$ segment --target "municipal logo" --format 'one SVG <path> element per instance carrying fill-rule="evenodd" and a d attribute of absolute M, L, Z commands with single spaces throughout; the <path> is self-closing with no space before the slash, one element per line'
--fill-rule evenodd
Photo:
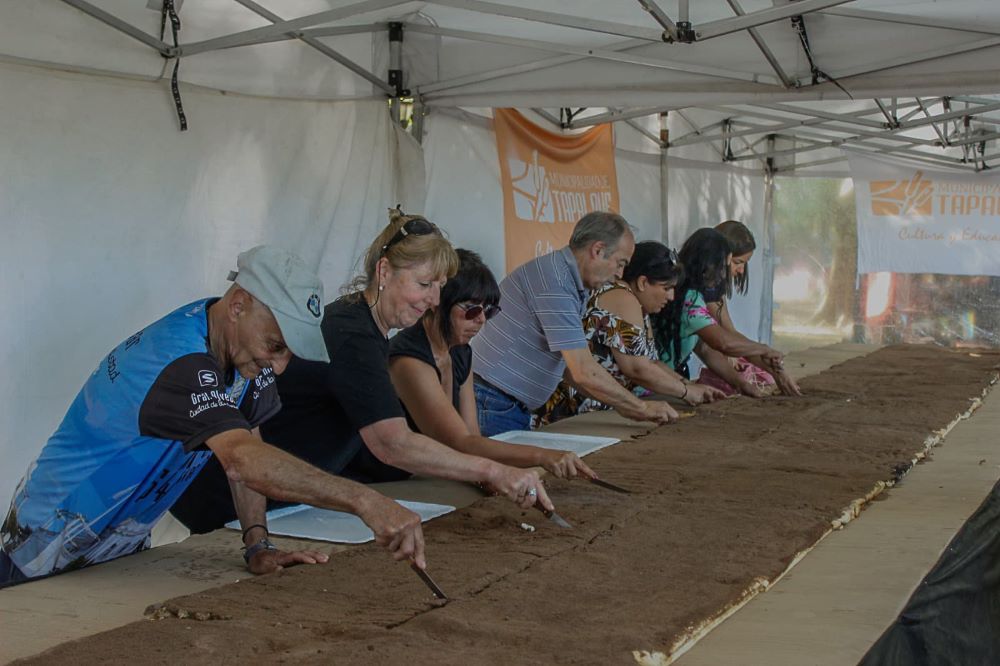
<path fill-rule="evenodd" d="M 932 216 L 932 200 L 934 189 L 933 182 L 925 178 L 923 172 L 918 170 L 910 179 L 886 181 L 871 181 L 870 186 L 872 214 L 878 216 Z"/>
<path fill-rule="evenodd" d="M 512 156 L 507 159 L 514 201 L 515 216 L 527 221 L 555 223 L 555 215 L 553 198 L 550 181 L 545 168 L 539 164 L 538 150 L 532 153 L 532 163 L 527 163 Z"/>
<path fill-rule="evenodd" d="M 321 315 L 321 307 L 319 295 L 314 293 L 309 298 L 307 302 L 307 307 L 310 313 L 312 313 L 314 317 L 319 318 Z"/>
<path fill-rule="evenodd" d="M 219 383 L 217 373 L 211 370 L 200 370 L 198 373 L 198 379 L 201 387 L 218 387 Z"/>

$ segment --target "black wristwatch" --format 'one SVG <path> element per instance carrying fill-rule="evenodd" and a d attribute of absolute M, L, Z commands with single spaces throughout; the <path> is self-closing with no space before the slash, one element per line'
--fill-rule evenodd
<path fill-rule="evenodd" d="M 243 558 L 248 565 L 253 556 L 257 553 L 263 550 L 279 550 L 266 536 L 254 544 L 248 547 L 244 547 Z"/>

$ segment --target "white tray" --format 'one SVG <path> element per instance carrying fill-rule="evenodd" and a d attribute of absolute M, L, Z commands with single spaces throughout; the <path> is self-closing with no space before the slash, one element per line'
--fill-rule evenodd
<path fill-rule="evenodd" d="M 530 445 L 548 449 L 572 451 L 581 457 L 622 441 L 618 438 L 564 434 L 536 431 L 509 431 L 492 436 L 493 439 L 513 444 Z"/>
<path fill-rule="evenodd" d="M 374 540 L 374 534 L 357 516 L 343 512 L 321 509 L 305 505 L 296 505 L 267 512 L 268 530 L 270 534 L 340 543 L 359 544 Z M 419 514 L 423 522 L 454 511 L 455 507 L 437 504 L 407 501 L 398 501 L 401 505 Z M 225 524 L 229 529 L 240 530 L 241 527 L 238 520 Z"/>

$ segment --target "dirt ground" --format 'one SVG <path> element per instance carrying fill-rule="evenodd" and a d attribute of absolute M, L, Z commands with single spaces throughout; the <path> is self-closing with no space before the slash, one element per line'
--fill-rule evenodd
<path fill-rule="evenodd" d="M 633 490 L 626 496 L 579 481 L 546 480 L 557 509 L 575 528 L 559 529 L 536 511 L 525 512 L 498 498 L 488 498 L 425 526 L 429 572 L 450 597 L 449 602 L 436 601 L 408 567 L 395 563 L 375 546 L 363 546 L 334 556 L 328 565 L 296 568 L 164 602 L 142 621 L 57 647 L 23 663 L 170 663 L 213 664 L 278 663 L 591 664 L 634 663 L 633 650 L 667 651 L 693 627 L 738 602 L 755 580 L 774 580 L 798 553 L 813 545 L 851 502 L 905 471 L 929 434 L 953 421 L 991 382 L 1000 354 L 957 352 L 930 347 L 896 346 L 850 361 L 801 382 L 804 398 L 734 399 L 699 409 L 698 416 L 589 456 L 588 463 L 605 479 Z"/>

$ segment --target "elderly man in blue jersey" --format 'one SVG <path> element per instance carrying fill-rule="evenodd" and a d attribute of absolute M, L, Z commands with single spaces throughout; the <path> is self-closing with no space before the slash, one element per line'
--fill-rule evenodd
<path fill-rule="evenodd" d="M 233 284 L 223 297 L 191 302 L 126 339 L 102 359 L 70 407 L 64 419 L 20 483 L 0 532 L 0 587 L 101 562 L 149 548 L 150 531 L 212 455 L 217 455 L 227 473 L 243 527 L 244 557 L 251 572 L 264 573 L 293 563 L 327 561 L 322 553 L 279 551 L 267 539 L 264 496 L 355 513 L 375 532 L 377 542 L 388 547 L 397 559 L 411 559 L 423 568 L 423 540 L 419 516 L 365 486 L 327 474 L 262 441 L 257 427 L 281 409 L 274 382 L 293 354 L 309 360 L 329 361 L 321 331 L 323 284 L 299 257 L 274 247 L 261 246 L 240 254 Z"/>
<path fill-rule="evenodd" d="M 609 405 L 625 417 L 635 420 L 663 423 L 677 419 L 677 414 L 666 402 L 641 400 L 617 382 L 592 356 L 582 324 L 589 292 L 621 276 L 633 253 L 635 240 L 629 225 L 621 215 L 598 211 L 587 214 L 576 223 L 568 246 L 530 261 L 511 272 L 501 283 L 501 314 L 486 322 L 478 335 L 472 339 L 474 383 L 480 429 L 484 436 L 529 428 L 532 411 L 544 405 L 564 377 L 583 393 Z"/>

